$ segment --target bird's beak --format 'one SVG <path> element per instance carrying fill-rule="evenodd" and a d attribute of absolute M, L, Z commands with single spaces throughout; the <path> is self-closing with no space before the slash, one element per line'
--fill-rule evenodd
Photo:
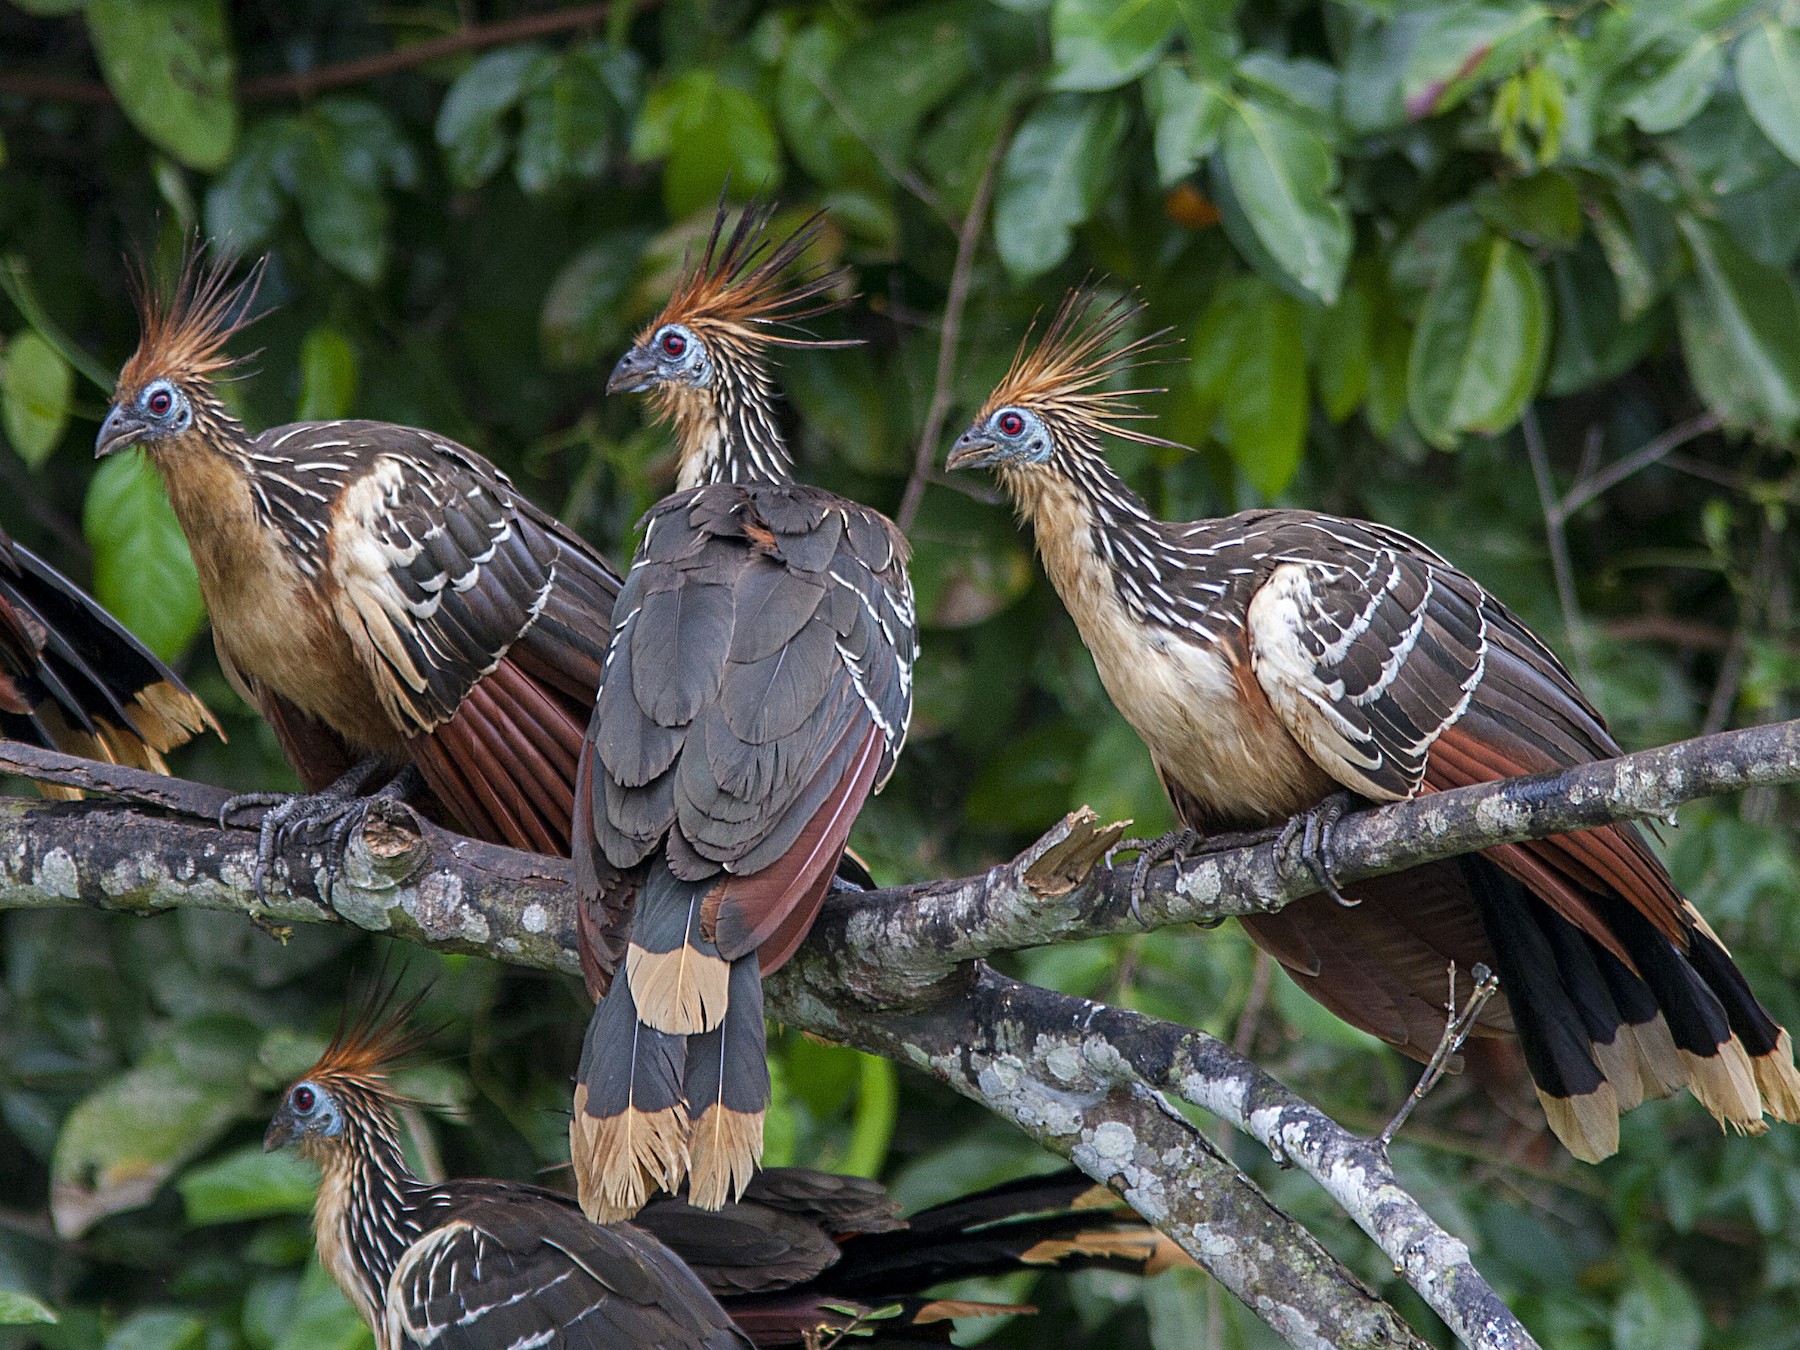
<path fill-rule="evenodd" d="M 607 381 L 606 391 L 609 395 L 623 392 L 640 393 L 649 389 L 653 383 L 653 358 L 643 347 L 632 347 L 617 363 Z"/>
<path fill-rule="evenodd" d="M 146 429 L 145 424 L 134 414 L 121 405 L 114 405 L 109 412 L 97 436 L 95 452 L 95 459 L 107 457 L 136 443 Z"/>
<path fill-rule="evenodd" d="M 957 439 L 946 461 L 946 470 L 981 467 L 990 463 L 995 459 L 996 444 L 972 426 Z"/>
<path fill-rule="evenodd" d="M 284 1110 L 273 1118 L 265 1134 L 263 1146 L 265 1152 L 271 1152 L 294 1142 L 297 1136 L 291 1117 Z"/>

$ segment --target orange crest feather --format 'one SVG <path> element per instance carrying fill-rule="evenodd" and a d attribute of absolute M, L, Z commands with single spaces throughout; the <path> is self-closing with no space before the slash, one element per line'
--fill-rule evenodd
<path fill-rule="evenodd" d="M 358 1001 L 353 994 L 340 1016 L 338 1028 L 323 1054 L 302 1077 L 328 1085 L 332 1082 L 348 1083 L 390 1099 L 399 1100 L 389 1086 L 389 1075 L 399 1062 L 416 1052 L 430 1039 L 430 1032 L 412 1027 L 412 1018 L 429 989 L 429 985 L 404 998 L 399 996 L 399 980 L 377 979 Z"/>
<path fill-rule="evenodd" d="M 782 346 L 839 347 L 857 345 L 854 341 L 824 340 L 768 332 L 773 325 L 788 325 L 841 308 L 852 297 L 836 294 L 849 279 L 848 267 L 804 269 L 786 286 L 782 280 L 819 236 L 827 220 L 824 211 L 813 214 L 777 245 L 764 238 L 775 211 L 774 203 L 754 201 L 742 208 L 728 236 L 724 230 L 732 209 L 722 197 L 699 265 L 688 263 L 669 301 L 638 337 L 641 344 L 665 324 L 678 323 L 691 327 L 713 326 L 729 329 L 744 340 Z"/>
<path fill-rule="evenodd" d="M 117 389 L 136 389 L 156 378 L 199 380 L 220 374 L 247 359 L 226 354 L 223 347 L 230 338 L 253 321 L 252 308 L 268 259 L 259 259 L 240 282 L 231 282 L 233 259 L 198 242 L 186 250 L 178 276 L 172 288 L 158 283 L 147 264 L 140 259 L 130 269 L 131 292 L 139 314 L 141 336 L 137 349 L 121 370 Z"/>
<path fill-rule="evenodd" d="M 1171 359 L 1159 354 L 1177 345 L 1166 328 L 1113 345 L 1147 306 L 1131 293 L 1110 300 L 1086 283 L 1065 296 L 1039 339 L 1028 330 L 1010 367 L 981 408 L 978 422 L 1004 406 L 1022 406 L 1095 434 L 1107 434 L 1148 445 L 1188 448 L 1128 424 L 1153 418 L 1133 401 L 1141 395 L 1164 392 L 1154 387 L 1111 389 L 1106 384 L 1122 373 Z"/>

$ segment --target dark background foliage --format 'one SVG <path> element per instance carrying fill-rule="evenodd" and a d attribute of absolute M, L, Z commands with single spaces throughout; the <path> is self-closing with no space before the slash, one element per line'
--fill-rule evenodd
<path fill-rule="evenodd" d="M 121 257 L 142 250 L 167 266 L 190 230 L 271 260 L 250 374 L 231 388 L 249 425 L 351 414 L 431 426 L 495 458 L 537 499 L 624 560 L 635 518 L 672 480 L 665 439 L 631 403 L 602 398 L 604 374 L 704 229 L 722 182 L 830 216 L 820 258 L 849 263 L 863 301 L 818 328 L 864 348 L 788 356 L 782 372 L 805 475 L 892 511 L 909 504 L 926 641 L 913 736 L 898 775 L 855 836 L 884 881 L 959 874 L 1006 856 L 1078 802 L 1156 831 L 1169 819 L 1144 752 L 1107 703 L 1072 628 L 986 483 L 944 481 L 932 465 L 1009 358 L 1032 314 L 1093 270 L 1135 287 L 1183 344 L 1158 373 L 1160 427 L 1196 453 L 1118 448 L 1117 463 L 1168 517 L 1278 501 L 1365 515 L 1411 530 L 1487 582 L 1570 658 L 1629 746 L 1790 714 L 1796 675 L 1793 434 L 1800 421 L 1800 40 L 1791 3 L 1686 0 L 1550 5 L 1449 0 L 956 0 L 878 4 L 682 0 L 561 10 L 535 2 L 16 0 L 0 14 L 0 521 L 94 587 L 210 699 L 231 735 L 179 755 L 178 772 L 244 788 L 291 783 L 272 739 L 217 674 L 185 550 L 152 474 L 127 458 L 94 469 L 86 449 L 135 332 Z M 371 971 L 384 943 L 335 930 L 275 934 L 199 912 L 136 920 L 68 911 L 0 916 L 0 1292 L 0 1323 L 54 1309 L 61 1321 L 0 1332 L 0 1342 L 142 1350 L 359 1345 L 367 1336 L 309 1258 L 305 1168 L 256 1150 L 271 1090 L 320 1046 L 354 970 Z M 1548 1346 L 1800 1346 L 1800 1131 L 1728 1140 L 1688 1101 L 1635 1112 L 1614 1161 L 1581 1168 L 1452 1079 L 1409 1125 L 1395 1161 Z M 413 1135 L 422 1167 L 530 1179 L 564 1158 L 564 1093 L 586 1008 L 572 983 L 469 959 L 412 956 L 445 1057 L 418 1070 Z M 1022 975 L 1220 1033 L 1352 1125 L 1378 1127 L 1409 1087 L 1410 1066 L 1312 1007 L 1230 930 L 1161 932 L 1020 955 Z M 978 1110 L 882 1062 L 779 1034 L 770 1157 L 877 1173 L 917 1204 L 1053 1162 Z M 1789 799 L 1772 791 L 1684 812 L 1669 858 L 1782 1020 L 1800 1020 L 1800 891 Z M 1269 1333 L 1198 1275 L 1138 1284 L 1090 1276 L 1003 1291 L 1046 1307 L 995 1345 L 1265 1346 Z M 1311 1184 L 1237 1144 L 1239 1162 L 1423 1326 L 1430 1318 Z M 959 344 L 937 381 L 945 307 L 966 288 Z"/>

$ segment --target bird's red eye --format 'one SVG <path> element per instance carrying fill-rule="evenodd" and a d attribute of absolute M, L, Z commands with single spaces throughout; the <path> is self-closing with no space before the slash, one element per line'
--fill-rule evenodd
<path fill-rule="evenodd" d="M 152 414 L 159 417 L 167 415 L 171 408 L 173 401 L 172 396 L 168 390 L 158 389 L 149 396 L 147 407 Z"/>
<path fill-rule="evenodd" d="M 998 427 L 1003 434 L 1009 436 L 1018 436 L 1024 429 L 1025 425 L 1023 417 L 1017 412 L 1009 411 L 1003 413 L 998 420 Z"/>
<path fill-rule="evenodd" d="M 307 1113 L 313 1109 L 316 1103 L 316 1095 L 310 1087 L 302 1085 L 295 1088 L 291 1095 L 292 1104 L 297 1111 Z"/>
<path fill-rule="evenodd" d="M 679 357 L 685 352 L 687 345 L 687 339 L 681 334 L 677 332 L 668 332 L 661 338 L 661 346 L 665 353 L 672 357 Z"/>

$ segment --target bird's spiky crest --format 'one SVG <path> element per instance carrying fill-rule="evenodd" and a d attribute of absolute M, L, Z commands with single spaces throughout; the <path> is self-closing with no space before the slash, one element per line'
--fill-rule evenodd
<path fill-rule="evenodd" d="M 404 1100 L 390 1088 L 390 1073 L 400 1062 L 420 1049 L 430 1038 L 431 1032 L 412 1026 L 412 1019 L 430 986 L 402 998 L 399 993 L 400 976 L 389 978 L 382 974 L 359 995 L 353 992 L 340 1016 L 338 1027 L 324 1053 L 302 1077 L 326 1085 L 350 1085 L 394 1103 Z"/>
<path fill-rule="evenodd" d="M 140 320 L 140 345 L 119 373 L 118 389 L 135 389 L 156 378 L 201 380 L 218 376 L 249 358 L 229 356 L 224 349 L 228 340 L 254 320 L 253 305 L 264 274 L 267 258 L 258 259 L 240 281 L 232 281 L 234 259 L 196 240 L 186 250 L 173 286 L 162 284 L 142 258 L 132 262 L 127 273 Z"/>
<path fill-rule="evenodd" d="M 774 202 L 752 201 L 740 210 L 728 235 L 725 230 L 733 208 L 722 197 L 699 265 L 688 259 L 676 288 L 661 312 L 645 327 L 638 341 L 643 342 L 667 323 L 725 328 L 748 341 L 781 346 L 843 347 L 857 345 L 854 340 L 826 340 L 770 330 L 841 308 L 851 297 L 836 294 L 849 275 L 847 268 L 814 268 L 784 283 L 784 277 L 822 232 L 826 213 L 815 213 L 778 244 L 765 238 L 776 208 Z"/>
<path fill-rule="evenodd" d="M 1153 418 L 1133 401 L 1141 395 L 1164 392 L 1156 387 L 1109 389 L 1106 384 L 1119 374 L 1170 359 L 1159 354 L 1177 345 L 1166 328 L 1113 345 L 1147 306 L 1132 293 L 1108 299 L 1089 283 L 1066 294 L 1040 338 L 1035 339 L 1036 321 L 1027 332 L 1008 371 L 988 397 L 977 421 L 1006 406 L 1022 406 L 1094 436 L 1108 434 L 1140 444 L 1187 448 L 1130 424 Z"/>

